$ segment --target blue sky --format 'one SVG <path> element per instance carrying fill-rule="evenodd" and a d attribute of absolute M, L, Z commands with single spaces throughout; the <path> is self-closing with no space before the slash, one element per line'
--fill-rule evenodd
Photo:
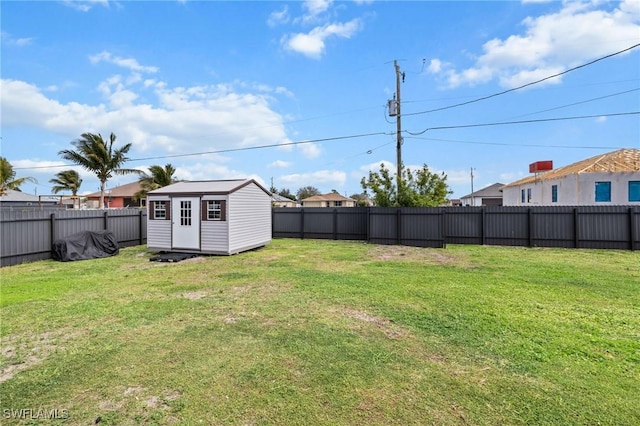
<path fill-rule="evenodd" d="M 412 169 L 426 163 L 432 171 L 445 172 L 455 199 L 471 193 L 471 167 L 474 171 L 474 190 L 498 182 L 507 183 L 528 175 L 528 163 L 551 159 L 556 167 L 620 148 L 640 148 L 640 115 L 610 116 L 617 113 L 640 112 L 640 51 L 638 47 L 534 85 L 463 106 L 441 109 L 524 85 L 640 44 L 640 1 L 570 1 L 434 2 L 328 1 L 95 1 L 1 2 L 2 47 L 1 154 L 11 162 L 19 176 L 33 176 L 39 183 L 23 185 L 24 193 L 51 194 L 50 179 L 61 170 L 76 168 L 83 178 L 81 194 L 100 190 L 97 178 L 82 169 L 68 166 L 57 154 L 85 132 L 117 135 L 118 146 L 132 142 L 128 167 L 145 170 L 152 165 L 174 164 L 179 179 L 194 180 L 254 178 L 265 185 L 295 191 L 310 184 L 322 192 L 361 193 L 360 179 L 383 163 L 396 170 L 396 119 L 388 116 L 387 102 L 396 93 L 394 59 L 406 77 L 401 85 L 403 145 L 403 162 Z M 493 126 L 436 129 L 442 127 L 580 116 L 591 118 Z M 113 187 L 136 180 L 133 176 L 114 176 L 107 185 Z"/>

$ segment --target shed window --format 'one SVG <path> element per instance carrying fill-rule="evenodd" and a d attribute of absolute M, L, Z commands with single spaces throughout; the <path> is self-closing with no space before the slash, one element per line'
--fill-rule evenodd
<path fill-rule="evenodd" d="M 169 220 L 168 201 L 153 201 L 152 204 L 152 219 L 157 220 Z"/>
<path fill-rule="evenodd" d="M 640 201 L 640 181 L 629 181 L 628 184 L 628 198 L 629 202 L 636 202 Z"/>
<path fill-rule="evenodd" d="M 202 208 L 203 212 L 203 220 L 212 221 L 225 221 L 225 205 L 227 203 L 223 200 L 207 200 L 203 202 Z"/>
<path fill-rule="evenodd" d="M 595 182 L 595 202 L 611 202 L 611 182 L 608 181 L 604 182 Z"/>
<path fill-rule="evenodd" d="M 552 185 L 552 202 L 555 203 L 558 201 L 558 185 Z"/>

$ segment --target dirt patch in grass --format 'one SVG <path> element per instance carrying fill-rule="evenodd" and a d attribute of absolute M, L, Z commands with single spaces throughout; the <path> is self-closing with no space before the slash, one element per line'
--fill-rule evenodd
<path fill-rule="evenodd" d="M 392 245 L 370 245 L 367 250 L 367 254 L 370 259 L 377 261 L 395 261 L 418 262 L 422 263 L 447 265 L 452 264 L 459 263 L 461 260 L 443 249 L 433 249 L 427 248 Z"/>
<path fill-rule="evenodd" d="M 410 336 L 408 331 L 393 323 L 390 319 L 378 316 L 368 314 L 364 312 L 354 309 L 346 308 L 341 312 L 347 317 L 355 319 L 362 322 L 371 324 L 376 329 L 380 331 L 390 339 L 400 339 Z"/>
<path fill-rule="evenodd" d="M 31 336 L 23 336 L 23 335 L 3 337 L 1 341 L 2 350 L 0 352 L 0 383 L 4 382 L 12 378 L 18 373 L 41 363 L 51 354 L 59 350 L 63 350 L 65 343 L 80 335 L 81 331 L 77 330 L 61 329 L 62 330 L 49 331 Z"/>
<path fill-rule="evenodd" d="M 198 300 L 203 298 L 207 296 L 209 292 L 205 291 L 195 291 L 191 292 L 183 293 L 180 296 L 189 300 Z"/>

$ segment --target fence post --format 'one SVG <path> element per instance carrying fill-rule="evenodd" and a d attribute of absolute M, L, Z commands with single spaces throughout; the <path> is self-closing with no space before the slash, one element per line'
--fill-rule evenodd
<path fill-rule="evenodd" d="M 300 238 L 303 239 L 304 239 L 304 208 L 301 208 L 301 223 L 300 234 L 301 232 Z"/>
<path fill-rule="evenodd" d="M 143 245 L 144 244 L 143 235 L 143 228 L 144 224 L 143 217 L 143 212 L 145 212 L 141 209 L 139 213 L 139 245 Z"/>
<path fill-rule="evenodd" d="M 533 222 L 532 218 L 533 214 L 532 208 L 529 207 L 527 210 L 527 214 L 528 242 L 528 247 L 533 247 Z"/>
<path fill-rule="evenodd" d="M 334 207 L 333 212 L 333 239 L 336 240 L 337 240 L 337 218 L 338 214 L 337 212 L 337 208 Z"/>
<path fill-rule="evenodd" d="M 366 240 L 368 244 L 370 241 L 370 233 L 371 223 L 370 225 L 371 219 L 371 207 L 367 207 L 367 219 L 366 236 Z"/>
<path fill-rule="evenodd" d="M 447 240 L 447 232 L 446 213 L 447 209 L 448 208 L 444 207 L 440 209 L 440 225 L 442 240 L 442 248 L 446 248 Z"/>
<path fill-rule="evenodd" d="M 485 207 L 481 207 L 481 243 L 482 245 L 486 245 L 486 216 Z"/>
<path fill-rule="evenodd" d="M 398 208 L 396 212 L 396 225 L 397 239 L 397 243 L 395 244 L 400 245 L 401 243 L 401 220 L 402 222 L 401 213 L 401 208 Z"/>
<path fill-rule="evenodd" d="M 579 230 L 578 213 L 578 209 L 574 207 L 573 212 L 573 218 L 574 244 L 574 248 L 579 248 Z"/>
<path fill-rule="evenodd" d="M 51 243 L 52 247 L 55 241 L 57 236 L 56 233 L 56 220 L 55 213 L 51 213 L 50 216 L 50 231 Z"/>
<path fill-rule="evenodd" d="M 108 230 L 108 211 L 105 211 L 104 214 L 104 230 Z"/>
<path fill-rule="evenodd" d="M 635 217 L 634 212 L 635 208 L 631 206 L 628 210 L 629 218 L 629 229 L 630 247 L 631 251 L 635 251 Z"/>

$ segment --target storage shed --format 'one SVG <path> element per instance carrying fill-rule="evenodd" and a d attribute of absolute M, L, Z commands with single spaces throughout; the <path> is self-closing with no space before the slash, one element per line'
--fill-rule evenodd
<path fill-rule="evenodd" d="M 234 254 L 266 245 L 272 238 L 271 193 L 251 178 L 241 180 L 189 181 L 178 182 L 149 192 L 147 196 L 148 219 L 147 224 L 147 245 L 150 250 L 226 255 Z"/>

